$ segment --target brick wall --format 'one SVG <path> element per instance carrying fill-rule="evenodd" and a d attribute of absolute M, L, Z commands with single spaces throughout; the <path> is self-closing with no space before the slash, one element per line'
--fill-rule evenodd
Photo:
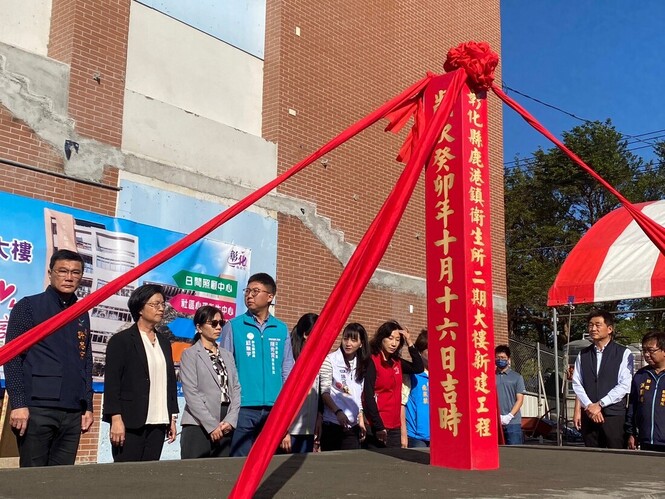
<path fill-rule="evenodd" d="M 278 169 L 280 173 L 314 151 L 341 131 L 425 75 L 427 70 L 441 72 L 447 50 L 465 40 L 487 40 L 495 51 L 500 52 L 499 0 L 477 0 L 468 2 L 399 0 L 395 2 L 342 0 L 336 2 L 267 0 L 263 131 L 266 138 L 278 143 Z M 281 187 L 281 192 L 316 202 L 319 213 L 331 219 L 333 227 L 343 231 L 348 242 L 358 243 L 398 177 L 402 167 L 394 159 L 405 136 L 384 133 L 380 123 L 329 154 L 326 166 L 314 164 Z M 277 313 L 292 326 L 302 311 L 319 310 L 342 269 L 321 245 L 302 243 L 311 239 L 306 228 L 281 216 L 278 239 L 278 284 L 280 288 Z M 421 181 L 380 265 L 382 269 L 419 277 L 425 274 L 424 191 Z M 503 202 L 501 106 L 497 99 L 490 99 L 490 154 L 492 189 L 492 226 L 495 293 L 506 297 Z M 356 319 L 363 317 L 368 330 L 388 318 L 394 317 L 416 330 L 425 326 L 424 298 L 407 297 L 396 291 L 377 290 L 369 287 L 353 314 Z M 497 313 L 495 319 L 497 339 L 507 338 L 506 317 Z M 414 302 L 416 313 L 408 314 L 408 303 Z M 295 35 L 296 26 L 302 36 Z"/>
<path fill-rule="evenodd" d="M 100 424 L 100 420 L 102 413 L 102 394 L 95 394 L 93 400 L 95 420 L 90 430 L 82 435 L 77 454 L 76 463 L 77 464 L 97 463 L 97 458 L 98 444 Z"/>
<path fill-rule="evenodd" d="M 48 56 L 70 65 L 69 100 L 69 116 L 75 119 L 78 133 L 115 146 L 121 146 L 128 30 L 131 0 L 106 0 L 100 1 L 78 0 L 53 0 Z"/>
<path fill-rule="evenodd" d="M 78 182 L 74 179 L 56 177 L 49 172 L 64 174 L 62 152 L 56 150 L 38 137 L 34 133 L 24 122 L 13 117 L 7 109 L 0 105 L 0 158 L 45 170 L 41 173 L 6 164 L 0 163 L 0 191 L 73 207 L 110 216 L 115 216 L 117 200 L 117 191 Z M 96 462 L 99 433 L 98 419 L 91 430 L 82 436 L 76 463 Z M 103 185 L 118 186 L 118 168 L 106 166 L 101 181 Z M 97 394 L 94 399 L 96 419 L 101 415 L 101 395 Z"/>
<path fill-rule="evenodd" d="M 26 124 L 12 116 L 6 108 L 0 106 L 0 158 L 38 168 L 47 171 L 42 173 L 0 163 L 0 190 L 11 193 L 108 215 L 114 217 L 118 193 L 114 190 L 106 189 L 51 175 L 47 172 L 64 174 L 63 154 L 39 138 Z M 101 184 L 115 187 L 118 183 L 118 168 L 106 166 Z"/>
<path fill-rule="evenodd" d="M 48 56 L 70 65 L 68 116 L 74 119 L 77 133 L 117 147 L 121 146 L 128 28 L 131 0 L 53 0 Z M 0 190 L 115 217 L 117 200 L 117 191 L 4 164 L 0 164 Z M 27 125 L 14 117 L 5 109 L 0 106 L 0 158 L 28 165 L 52 172 L 63 174 L 63 152 L 40 140 Z M 77 463 L 96 462 L 99 433 L 99 420 L 82 438 L 77 458 Z M 118 169 L 110 165 L 105 167 L 101 183 L 114 187 L 118 185 Z M 95 395 L 95 417 L 101 416 L 100 395 Z"/>
<path fill-rule="evenodd" d="M 279 215 L 280 246 L 278 250 L 278 290 L 276 303 L 277 315 L 284 320 L 292 327 L 300 316 L 308 312 L 320 312 L 343 269 L 341 265 L 297 218 Z M 366 289 L 347 322 L 358 322 L 364 325 L 370 335 L 387 319 L 394 318 L 416 335 L 426 324 L 426 307 L 424 298 L 413 295 L 387 291 L 370 286 Z M 414 314 L 408 313 L 410 304 L 414 306 Z M 290 275 L 284 275 L 282 269 L 289 269 Z M 383 313 L 377 315 L 377 309 Z M 318 258 L 310 258 L 314 254 Z"/>

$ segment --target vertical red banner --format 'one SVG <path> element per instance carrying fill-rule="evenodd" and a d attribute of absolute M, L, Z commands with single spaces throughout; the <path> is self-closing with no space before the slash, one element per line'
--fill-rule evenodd
<path fill-rule="evenodd" d="M 464 85 L 448 122 L 444 127 L 425 174 L 427 293 L 429 348 L 431 439 L 431 465 L 462 469 L 497 469 L 499 464 L 493 345 L 494 344 L 491 263 L 487 102 L 484 95 L 477 94 Z M 428 122 L 442 100 L 453 75 L 449 74 L 432 80 L 425 92 L 425 114 Z"/>

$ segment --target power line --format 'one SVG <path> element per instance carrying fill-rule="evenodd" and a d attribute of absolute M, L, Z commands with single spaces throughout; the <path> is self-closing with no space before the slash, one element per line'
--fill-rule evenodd
<path fill-rule="evenodd" d="M 515 93 L 535 102 L 564 114 L 576 120 L 589 124 L 592 124 L 598 121 L 589 120 L 578 116 L 559 107 L 529 95 L 518 90 L 514 89 L 503 82 L 501 87 L 506 91 Z M 665 129 L 661 129 L 634 135 L 626 134 L 619 131 L 617 132 L 624 138 L 632 140 L 632 142 L 627 142 L 627 145 L 633 144 L 639 142 L 646 144 L 645 146 L 631 150 L 635 150 L 650 147 L 655 147 L 656 144 L 649 142 L 665 136 L 664 134 L 656 137 L 650 137 L 646 139 L 641 138 L 648 135 L 652 135 L 656 133 L 665 132 Z M 504 162 L 504 166 L 516 162 L 512 161 L 510 162 Z"/>
<path fill-rule="evenodd" d="M 527 166 L 531 166 L 535 161 L 536 157 L 532 155 L 527 157 L 515 160 L 504 162 L 504 170 L 511 170 L 517 168 L 518 161 L 521 165 Z M 653 145 L 649 144 L 636 147 L 628 148 L 627 151 L 630 152 L 648 148 L 652 148 L 656 146 L 656 144 Z M 654 140 L 665 138 L 665 134 L 661 134 L 652 138 Z M 556 146 L 553 145 L 552 148 L 556 150 Z M 640 169 L 644 169 L 648 166 L 646 165 Z"/>
<path fill-rule="evenodd" d="M 513 164 L 518 161 L 522 161 L 534 158 L 536 158 L 532 155 L 525 158 L 521 158 L 517 160 L 515 160 L 504 162 L 504 166 Z M 647 144 L 649 145 L 633 148 L 629 148 L 628 151 L 631 151 L 641 149 L 648 147 L 652 147 L 656 144 Z M 665 138 L 665 133 L 660 134 L 650 138 L 647 140 L 656 140 L 660 139 Z M 665 132 L 665 128 L 660 130 L 656 130 L 651 132 L 647 132 L 639 135 L 650 135 L 656 133 Z M 626 144 L 627 146 L 632 145 L 639 141 L 627 141 Z M 554 144 L 552 144 L 552 147 L 555 148 Z"/>
<path fill-rule="evenodd" d="M 502 83 L 502 90 L 512 92 L 522 96 L 528 99 L 550 108 L 567 115 L 572 118 L 586 123 L 593 123 L 593 120 L 589 120 L 578 116 L 554 105 L 548 103 L 536 98 L 517 90 L 510 87 L 503 82 Z"/>

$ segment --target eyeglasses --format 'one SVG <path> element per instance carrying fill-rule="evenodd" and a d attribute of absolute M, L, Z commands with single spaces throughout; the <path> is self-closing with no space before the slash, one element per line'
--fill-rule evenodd
<path fill-rule="evenodd" d="M 213 328 L 219 327 L 217 326 L 223 327 L 226 321 L 222 319 L 220 320 L 214 320 L 206 321 L 206 324 L 210 324 Z"/>
<path fill-rule="evenodd" d="M 154 309 L 165 309 L 166 303 L 162 301 L 163 302 L 147 302 L 146 305 L 149 306 Z"/>
<path fill-rule="evenodd" d="M 82 273 L 84 273 L 80 270 L 71 270 L 62 268 L 58 268 L 60 269 L 55 269 L 50 271 L 54 273 L 59 277 L 61 278 L 65 278 L 70 275 L 75 279 L 79 279 L 82 277 Z"/>
<path fill-rule="evenodd" d="M 659 348 L 642 348 L 642 352 L 645 354 L 653 355 L 655 353 L 663 349 Z"/>
<path fill-rule="evenodd" d="M 253 297 L 258 295 L 259 293 L 264 292 L 270 294 L 270 292 L 266 290 L 263 290 L 259 288 L 245 288 L 243 291 L 245 296 L 249 295 L 253 296 Z"/>

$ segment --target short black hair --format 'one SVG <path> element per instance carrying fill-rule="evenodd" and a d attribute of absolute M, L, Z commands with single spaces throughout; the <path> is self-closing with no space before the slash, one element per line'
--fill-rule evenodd
<path fill-rule="evenodd" d="M 265 286 L 271 294 L 275 295 L 277 291 L 277 286 L 275 281 L 272 276 L 266 273 L 256 273 L 249 277 L 248 281 L 248 285 L 253 282 L 257 282 Z"/>
<path fill-rule="evenodd" d="M 219 313 L 224 325 L 225 321 L 223 311 L 217 307 L 209 305 L 205 305 L 198 308 L 195 313 L 193 318 L 193 322 L 195 326 L 201 326 L 206 323 L 214 319 L 214 317 Z M 199 332 L 196 332 L 192 340 L 192 344 L 196 343 L 200 339 L 201 335 Z"/>
<path fill-rule="evenodd" d="M 500 344 L 502 345 L 497 345 L 495 348 L 495 356 L 501 353 L 504 353 L 510 360 L 511 356 L 511 352 L 509 346 L 505 344 Z"/>
<path fill-rule="evenodd" d="M 162 286 L 154 284 L 145 284 L 135 289 L 131 294 L 128 300 L 128 307 L 132 317 L 135 322 L 139 321 L 141 311 L 153 295 L 157 294 L 161 294 L 164 299 L 164 291 Z"/>
<path fill-rule="evenodd" d="M 647 333 L 643 336 L 641 344 L 643 346 L 655 339 L 658 348 L 665 351 L 665 332 L 659 331 L 652 331 Z"/>
<path fill-rule="evenodd" d="M 67 260 L 68 261 L 78 261 L 81 265 L 83 271 L 84 265 L 84 261 L 81 255 L 74 251 L 66 249 L 59 249 L 54 252 L 50 258 L 49 267 L 52 271 L 57 261 Z"/>
<path fill-rule="evenodd" d="M 615 322 L 614 316 L 608 311 L 603 309 L 594 309 L 587 315 L 586 320 L 588 324 L 591 320 L 596 317 L 603 317 L 605 325 L 609 326 L 614 328 Z"/>
<path fill-rule="evenodd" d="M 428 349 L 428 333 L 426 329 L 422 329 L 420 333 L 415 341 L 414 346 L 416 347 L 417 351 L 422 353 L 424 351 Z"/>

